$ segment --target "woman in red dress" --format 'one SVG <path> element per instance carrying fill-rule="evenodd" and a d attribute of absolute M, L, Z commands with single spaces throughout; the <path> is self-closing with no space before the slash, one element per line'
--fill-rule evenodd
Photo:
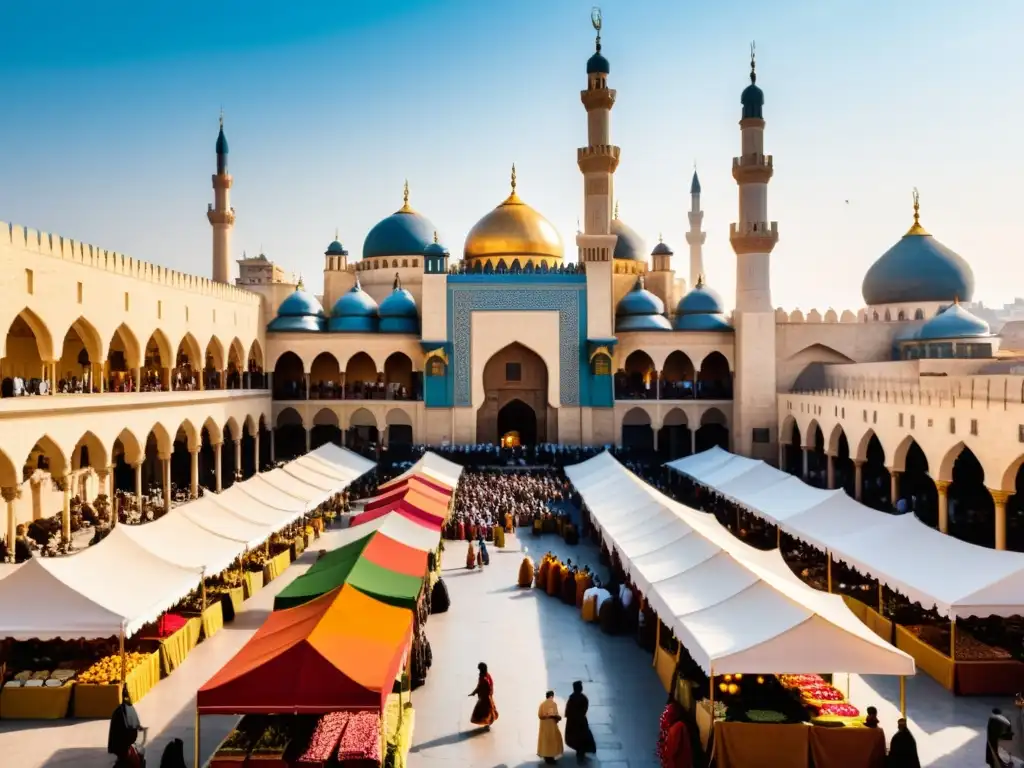
<path fill-rule="evenodd" d="M 481 727 L 485 730 L 489 730 L 491 724 L 498 719 L 498 712 L 495 705 L 493 695 L 494 688 L 492 679 L 487 670 L 487 665 L 482 662 L 478 664 L 479 675 L 477 687 L 468 696 L 477 696 L 477 701 L 471 716 L 471 723 Z"/>

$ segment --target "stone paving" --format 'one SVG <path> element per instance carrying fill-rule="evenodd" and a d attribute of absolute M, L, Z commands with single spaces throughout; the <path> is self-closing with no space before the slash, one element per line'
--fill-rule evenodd
<path fill-rule="evenodd" d="M 590 720 L 598 746 L 594 768 L 655 768 L 654 749 L 658 716 L 666 698 L 647 655 L 628 637 L 612 638 L 580 620 L 578 611 L 532 589 L 518 590 L 515 581 L 524 546 L 534 558 L 550 549 L 562 557 L 595 565 L 597 550 L 585 545 L 569 547 L 550 534 L 538 539 L 527 533 L 521 543 L 512 537 L 504 551 L 491 548 L 491 565 L 480 571 L 464 570 L 465 544 L 449 542 L 442 565 L 453 604 L 449 613 L 432 617 L 426 626 L 433 650 L 433 665 L 426 685 L 411 694 L 417 717 L 410 768 L 517 768 L 541 764 L 535 755 L 538 723 L 535 713 L 547 689 L 554 689 L 561 710 L 574 680 L 581 680 L 591 703 Z M 211 640 L 200 644 L 172 676 L 162 681 L 137 706 L 143 724 L 149 726 L 149 764 L 155 765 L 166 742 L 175 737 L 184 739 L 187 757 L 192 754 L 195 691 L 236 652 L 266 618 L 276 594 L 315 560 L 315 549 L 332 547 L 333 533 L 327 532 L 317 546 L 245 605 L 238 618 Z M 907 685 L 908 712 L 925 767 L 962 768 L 982 765 L 984 724 L 991 706 L 999 706 L 1014 719 L 1017 715 L 1010 700 L 954 698 L 921 673 Z M 51 723 L 0 721 L 0 767 L 74 766 L 78 768 L 109 768 L 113 761 L 105 752 L 107 721 L 63 721 Z M 885 733 L 892 734 L 898 714 L 898 681 L 884 678 L 851 676 L 851 699 L 858 707 L 878 706 Z M 477 732 L 469 722 L 477 662 L 486 661 L 494 679 L 500 717 L 489 732 Z M 234 717 L 207 717 L 202 722 L 202 755 L 204 762 L 233 725 Z M 846 691 L 845 674 L 835 680 Z M 571 752 L 561 762 L 572 762 Z"/>

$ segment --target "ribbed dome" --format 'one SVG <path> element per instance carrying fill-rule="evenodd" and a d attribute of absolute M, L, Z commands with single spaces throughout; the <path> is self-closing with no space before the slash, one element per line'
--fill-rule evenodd
<path fill-rule="evenodd" d="M 661 299 L 646 289 L 641 275 L 632 288 L 619 302 L 616 309 L 616 331 L 663 330 L 671 330 L 671 325 L 664 315 L 665 308 Z"/>
<path fill-rule="evenodd" d="M 741 95 L 742 113 L 742 118 L 763 118 L 764 95 L 762 90 L 753 82 L 745 88 Z"/>
<path fill-rule="evenodd" d="M 651 253 L 652 256 L 666 255 L 670 256 L 674 254 L 674 252 L 671 247 L 662 241 L 655 245 L 655 246 Z"/>
<path fill-rule="evenodd" d="M 396 277 L 393 290 L 380 305 L 379 311 L 380 321 L 379 330 L 383 333 L 416 333 L 419 329 L 419 321 L 417 309 L 414 298 L 408 290 L 401 287 L 400 280 Z"/>
<path fill-rule="evenodd" d="M 449 257 L 449 251 L 446 247 L 435 240 L 424 249 L 423 256 L 436 256 Z"/>
<path fill-rule="evenodd" d="M 972 314 L 957 302 L 924 324 L 916 335 L 916 339 L 924 341 L 962 339 L 988 337 L 992 335 L 989 324 L 982 319 Z"/>
<path fill-rule="evenodd" d="M 587 65 L 587 74 L 610 74 L 610 62 L 598 51 L 593 54 L 588 60 Z"/>
<path fill-rule="evenodd" d="M 364 291 L 357 279 L 354 286 L 336 301 L 332 310 L 332 315 L 328 322 L 328 330 L 334 332 L 373 332 L 377 331 L 379 310 L 376 301 Z"/>
<path fill-rule="evenodd" d="M 516 192 L 516 173 L 513 165 L 512 178 L 512 192 L 503 203 L 479 220 L 469 233 L 465 242 L 464 258 L 469 261 L 484 259 L 496 260 L 504 259 L 508 262 L 518 258 L 523 262 L 534 258 L 561 260 L 563 256 L 563 246 L 561 238 L 554 226 L 543 216 L 520 199 Z"/>
<path fill-rule="evenodd" d="M 282 302 L 278 309 L 277 315 L 268 326 L 267 331 L 286 331 L 317 332 L 323 330 L 325 322 L 323 309 L 316 297 L 305 291 L 301 281 L 295 291 Z"/>
<path fill-rule="evenodd" d="M 645 243 L 638 233 L 637 233 L 616 216 L 610 223 L 610 232 L 618 236 L 614 251 L 613 258 L 617 260 L 629 260 L 646 262 L 648 252 Z"/>
<path fill-rule="evenodd" d="M 336 239 L 330 243 L 326 250 L 325 255 L 347 255 L 348 252 L 339 240 Z"/>
<path fill-rule="evenodd" d="M 862 294 L 867 306 L 929 302 L 969 301 L 973 298 L 974 276 L 969 264 L 960 256 L 935 239 L 919 223 L 918 205 L 915 201 L 915 222 L 906 235 L 876 261 L 868 270 L 862 283 Z"/>
<path fill-rule="evenodd" d="M 433 241 L 434 225 L 425 217 L 413 210 L 409 204 L 409 190 L 407 182 L 404 191 L 404 202 L 402 208 L 375 225 L 366 236 L 363 247 L 363 258 L 421 255 L 427 245 Z"/>
<path fill-rule="evenodd" d="M 717 292 L 705 285 L 702 276 L 698 279 L 697 285 L 680 300 L 676 308 L 676 316 L 673 323 L 673 328 L 678 331 L 709 331 L 728 332 L 734 330 L 724 316 L 724 307 L 721 298 Z"/>

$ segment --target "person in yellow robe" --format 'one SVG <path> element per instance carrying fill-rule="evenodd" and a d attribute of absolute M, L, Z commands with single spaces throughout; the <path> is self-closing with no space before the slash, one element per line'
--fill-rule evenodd
<path fill-rule="evenodd" d="M 551 564 L 548 574 L 547 588 L 546 591 L 549 596 L 559 596 L 562 582 L 562 564 L 555 558 Z"/>
<path fill-rule="evenodd" d="M 472 542 L 468 542 L 468 549 L 466 559 L 466 568 L 471 570 L 475 569 L 476 565 L 476 553 Z"/>
<path fill-rule="evenodd" d="M 584 569 L 577 571 L 575 579 L 576 583 L 575 601 L 576 607 L 581 609 L 583 605 L 583 596 L 585 591 L 589 588 L 590 584 L 589 571 Z"/>
<path fill-rule="evenodd" d="M 536 576 L 535 587 L 546 590 L 547 584 L 548 572 L 551 566 L 551 557 L 550 552 L 544 555 L 539 566 L 536 570 Z"/>
<path fill-rule="evenodd" d="M 514 520 L 513 516 L 511 512 L 506 512 L 504 518 L 505 532 L 508 534 L 515 534 Z"/>
<path fill-rule="evenodd" d="M 554 699 L 554 692 L 549 690 L 539 708 L 538 715 L 540 721 L 539 728 L 537 755 L 544 759 L 545 763 L 551 764 L 555 763 L 557 758 L 561 757 L 564 751 L 563 740 L 558 724 L 561 718 L 559 714 L 557 705 Z"/>
<path fill-rule="evenodd" d="M 526 556 L 521 563 L 518 576 L 518 586 L 521 588 L 529 588 L 533 582 L 535 573 L 534 565 L 530 557 Z"/>

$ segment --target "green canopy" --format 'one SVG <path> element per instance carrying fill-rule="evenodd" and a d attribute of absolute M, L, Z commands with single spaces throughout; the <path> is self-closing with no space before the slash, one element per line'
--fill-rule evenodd
<path fill-rule="evenodd" d="M 365 594 L 383 603 L 414 610 L 423 584 L 422 577 L 408 575 L 387 569 L 364 557 L 364 551 L 377 533 L 371 531 L 366 537 L 352 542 L 323 556 L 305 573 L 294 580 L 275 597 L 274 611 L 301 605 L 345 584 L 349 584 Z"/>

